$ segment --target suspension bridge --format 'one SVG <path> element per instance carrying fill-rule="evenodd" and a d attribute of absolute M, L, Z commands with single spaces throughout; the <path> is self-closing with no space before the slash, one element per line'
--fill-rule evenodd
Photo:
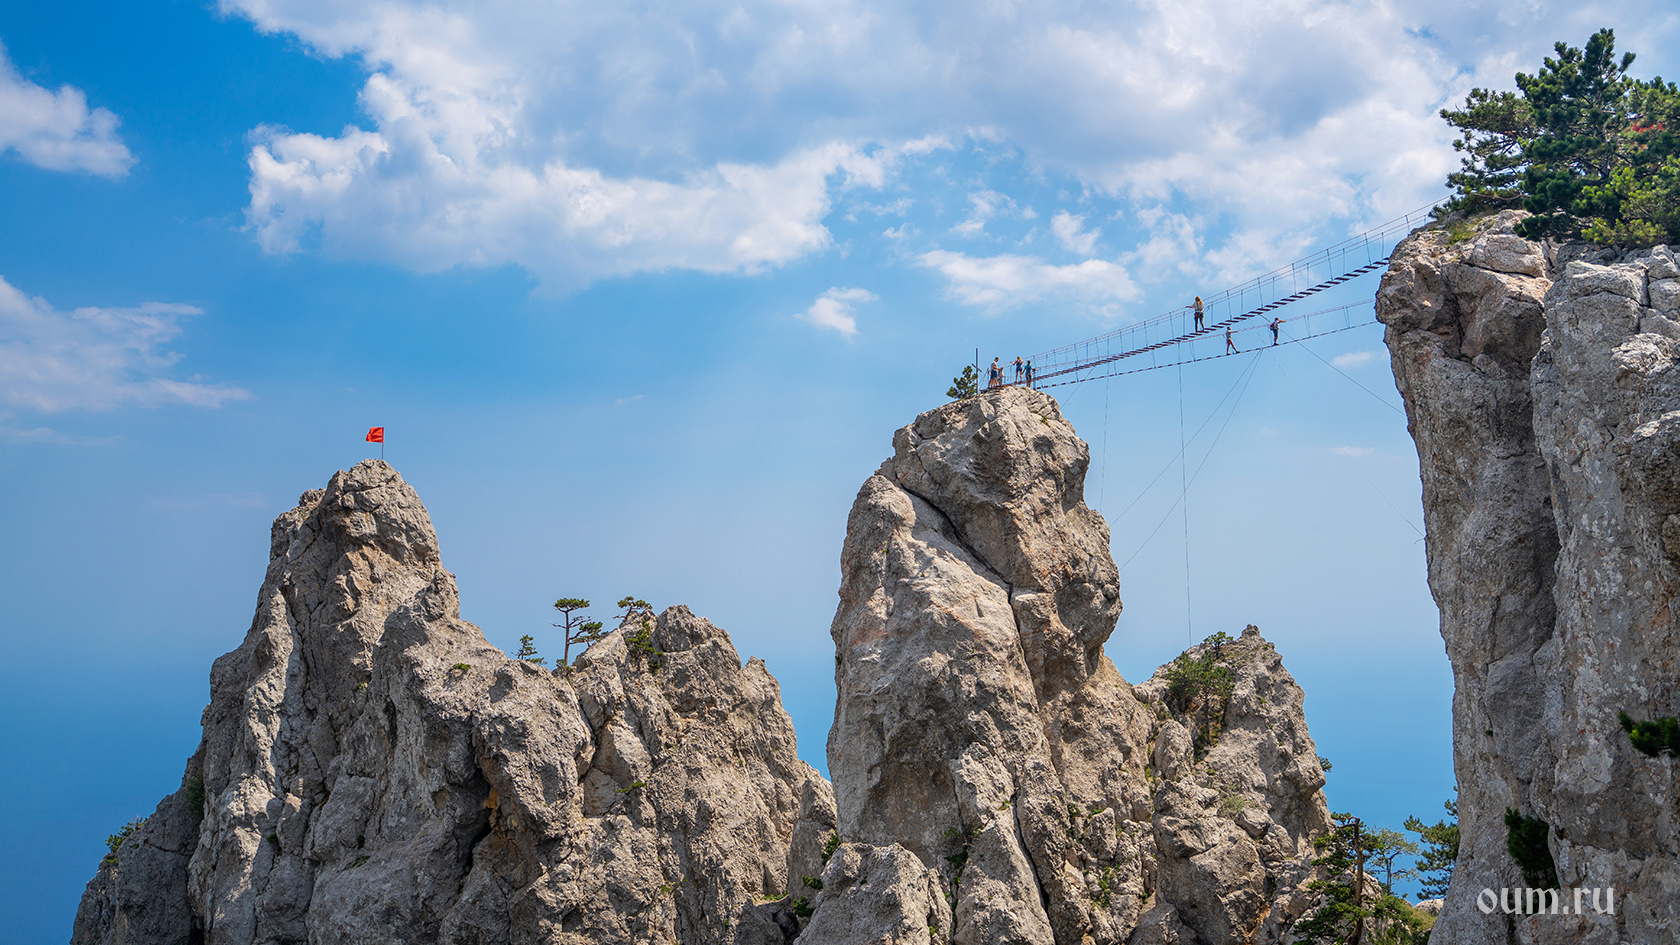
<path fill-rule="evenodd" d="M 1094 337 L 1032 355 L 1032 387 L 1043 389 L 1241 354 L 1262 346 L 1295 343 L 1372 324 L 1375 320 L 1371 298 L 1297 314 L 1301 302 L 1382 269 L 1388 263 L 1396 243 L 1429 218 L 1432 204 L 1204 299 L 1204 324 L 1196 325 L 1192 306 L 1187 305 Z"/>
<path fill-rule="evenodd" d="M 1123 519 L 1175 464 L 1181 470 L 1178 495 L 1120 567 L 1122 572 L 1141 555 L 1176 512 L 1181 513 L 1184 531 L 1186 640 L 1192 641 L 1189 492 L 1223 435 L 1259 365 L 1259 352 L 1371 325 L 1377 320 L 1370 291 L 1357 300 L 1306 311 L 1306 302 L 1355 281 L 1385 268 L 1398 242 L 1429 219 L 1433 203 L 1204 299 L 1201 320 L 1189 305 L 1077 342 L 1032 355 L 1029 385 L 1039 389 L 1071 385 L 1171 367 L 1179 368 L 1179 449 L 1112 521 Z M 1253 356 L 1205 420 L 1187 436 L 1181 368 L 1186 364 L 1245 354 Z M 1422 532 L 1375 484 L 1350 454 L 1344 454 L 1370 487 L 1421 540 Z M 1222 412 L 1224 417 L 1192 470 L 1188 451 Z M 1393 411 L 1400 409 L 1302 344 L 1303 349 Z M 1106 481 L 1108 407 L 1105 383 L 1102 448 Z M 994 382 L 1009 386 L 1000 376 Z"/>

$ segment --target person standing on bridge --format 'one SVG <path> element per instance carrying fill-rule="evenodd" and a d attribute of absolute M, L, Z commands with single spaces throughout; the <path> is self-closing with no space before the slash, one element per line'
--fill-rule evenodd
<path fill-rule="evenodd" d="M 1014 377 L 1015 383 L 1020 383 L 1023 378 L 1023 359 L 1018 355 L 1014 362 Z"/>
<path fill-rule="evenodd" d="M 1024 367 L 1024 373 L 1025 383 L 1027 387 L 1032 388 L 1034 377 L 1034 370 L 1031 361 L 1027 360 Z"/>
<path fill-rule="evenodd" d="M 1194 301 L 1194 326 L 1195 330 L 1200 331 L 1204 329 L 1204 304 L 1199 294 Z"/>
<path fill-rule="evenodd" d="M 1277 346 L 1279 339 L 1279 333 L 1281 325 L 1281 318 L 1275 318 L 1269 325 L 1272 336 L 1272 345 Z"/>
<path fill-rule="evenodd" d="M 1232 328 L 1227 327 L 1225 333 L 1226 349 L 1226 353 L 1238 353 L 1238 350 L 1234 344 Z"/>

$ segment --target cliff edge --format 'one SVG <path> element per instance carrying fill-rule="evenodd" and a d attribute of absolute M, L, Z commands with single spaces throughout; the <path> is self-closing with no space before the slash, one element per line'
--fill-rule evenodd
<path fill-rule="evenodd" d="M 1397 247 L 1376 303 L 1419 454 L 1430 582 L 1455 680 L 1453 737 L 1462 839 L 1458 863 L 1431 941 L 1435 945 L 1504 945 L 1508 943 L 1671 943 L 1680 939 L 1680 826 L 1672 756 L 1648 757 L 1635 749 L 1617 720 L 1621 711 L 1640 721 L 1680 712 L 1680 634 L 1675 621 L 1680 568 L 1680 267 L 1669 248 L 1625 254 L 1596 247 L 1529 243 L 1512 233 L 1520 214 L 1506 212 L 1456 234 L 1438 226 L 1418 231 Z M 1532 871 L 1550 865 L 1563 889 L 1560 914 L 1524 915 L 1478 907 L 1483 892 L 1540 885 Z M 1539 823 L 1546 847 L 1527 856 L 1528 876 L 1507 850 L 1507 810 Z M 1574 898 L 1573 889 L 1616 889 L 1615 914 L 1600 913 Z"/>

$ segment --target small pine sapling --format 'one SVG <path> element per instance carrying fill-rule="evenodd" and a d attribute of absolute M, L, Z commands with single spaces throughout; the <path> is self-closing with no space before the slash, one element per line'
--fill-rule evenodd
<path fill-rule="evenodd" d="M 952 385 L 946 393 L 953 400 L 960 400 L 979 394 L 978 373 L 973 365 L 965 365 L 961 373 L 953 379 Z"/>
<path fill-rule="evenodd" d="M 527 634 L 520 637 L 521 646 L 516 654 L 515 659 L 539 665 L 545 664 L 545 658 L 539 656 L 536 649 L 531 635 Z"/>
<path fill-rule="evenodd" d="M 129 821 L 117 832 L 108 837 L 107 842 L 110 853 L 104 857 L 102 862 L 114 866 L 118 865 L 118 851 L 131 835 L 145 824 L 147 818 L 139 817 Z"/>

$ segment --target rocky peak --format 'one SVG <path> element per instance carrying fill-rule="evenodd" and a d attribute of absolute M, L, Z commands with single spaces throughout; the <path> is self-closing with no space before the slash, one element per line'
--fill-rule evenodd
<path fill-rule="evenodd" d="M 1295 684 L 1257 630 L 1185 654 L 1223 683 L 1188 689 L 1170 666 L 1134 690 L 1102 652 L 1122 606 L 1105 523 L 1081 498 L 1089 453 L 1048 395 L 1013 387 L 937 408 L 896 434 L 893 455 L 863 486 L 849 519 L 834 637 L 839 695 L 828 750 L 837 790 L 801 761 L 777 685 L 760 660 L 742 661 L 724 632 L 682 606 L 636 614 L 560 670 L 508 658 L 465 621 L 423 505 L 391 467 L 371 460 L 340 474 L 277 519 L 255 619 L 241 646 L 215 662 L 202 742 L 176 791 L 89 884 L 74 931 L 77 945 L 351 943 L 717 943 L 1091 943 L 1095 945 L 1277 945 L 1307 908 L 1310 842 L 1326 828 L 1322 781 Z"/>
<path fill-rule="evenodd" d="M 1132 689 L 1102 651 L 1122 607 L 1107 526 L 1082 500 L 1089 453 L 1048 394 L 1007 387 L 937 408 L 895 434 L 893 456 L 862 486 L 848 522 L 839 605 L 831 631 L 838 651 L 838 701 L 828 749 L 843 847 L 828 863 L 805 942 L 1226 942 L 1277 941 L 1310 904 L 1303 891 L 1311 841 L 1327 827 L 1321 772 L 1301 715 L 1301 693 L 1257 633 L 1219 654 L 1236 683 L 1215 698 L 1224 728 L 1199 752 L 1160 685 Z"/>
<path fill-rule="evenodd" d="M 796 755 L 794 732 L 763 662 L 742 663 L 725 633 L 682 607 L 636 616 L 561 671 L 507 658 L 460 616 L 454 578 L 440 564 L 435 532 L 419 498 L 386 463 L 368 460 L 309 493 L 274 523 L 271 559 L 252 626 L 240 647 L 215 662 L 202 740 L 182 784 L 90 883 L 73 933 L 75 943 L 316 943 L 711 942 L 728 937 L 738 915 L 758 898 L 786 896 L 790 869 L 812 872 L 834 823 L 829 785 Z"/>
<path fill-rule="evenodd" d="M 1097 655 L 1113 630 L 1121 610 L 1117 569 L 1108 548 L 1109 534 L 1105 521 L 1083 503 L 1083 490 L 1090 454 L 1050 396 L 1018 386 L 963 400 L 926 412 L 893 436 L 894 455 L 876 473 L 937 511 L 952 528 L 952 537 L 1005 585 L 1035 686 L 1043 693 L 1075 687 L 1094 671 Z"/>

